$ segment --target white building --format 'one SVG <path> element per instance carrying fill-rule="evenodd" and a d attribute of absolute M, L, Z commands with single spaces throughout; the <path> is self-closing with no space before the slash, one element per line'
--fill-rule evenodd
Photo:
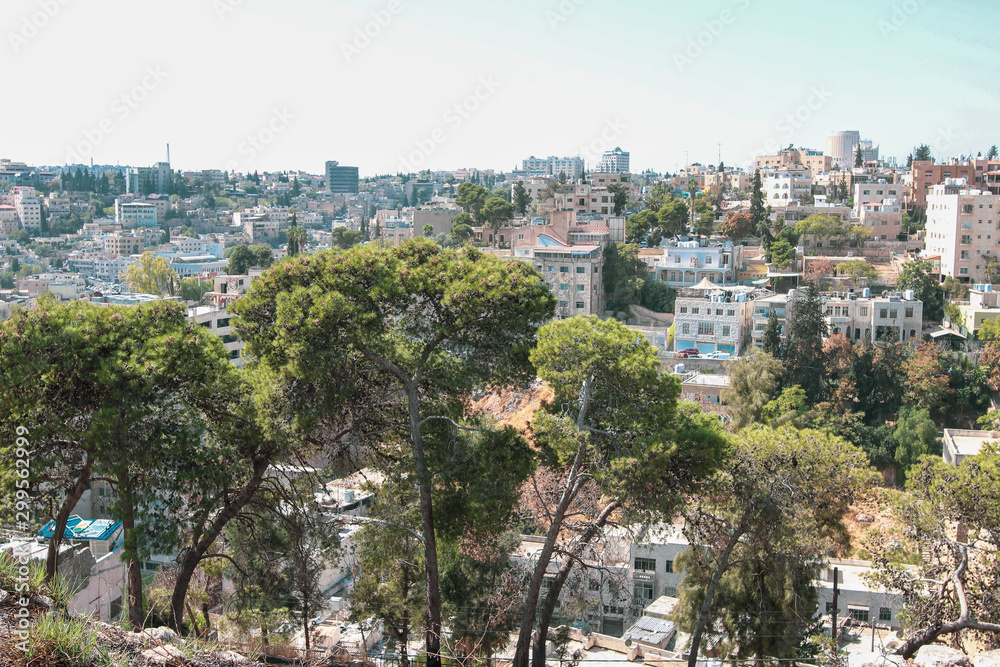
<path fill-rule="evenodd" d="M 234 225 L 241 228 L 251 243 L 267 242 L 278 237 L 280 229 L 288 226 L 290 217 L 287 208 L 270 208 L 262 206 L 258 206 L 253 208 L 237 212 L 233 214 Z"/>
<path fill-rule="evenodd" d="M 678 297 L 675 302 L 675 315 L 674 326 L 675 350 L 694 348 L 701 354 L 724 352 L 736 356 L 740 355 L 749 342 L 754 303 L 752 290 L 747 287 L 728 290 L 715 290 L 702 296 Z"/>
<path fill-rule="evenodd" d="M 736 271 L 743 265 L 743 247 L 730 241 L 683 241 L 667 240 L 662 255 L 645 252 L 643 258 L 655 278 L 674 288 L 693 286 L 705 278 L 718 285 L 731 285 L 736 279 Z"/>
<path fill-rule="evenodd" d="M 16 209 L 18 217 L 21 227 L 30 232 L 35 233 L 41 231 L 41 207 L 36 195 L 36 190 L 32 187 L 26 187 L 20 186 L 12 188 L 13 205 Z"/>
<path fill-rule="evenodd" d="M 583 174 L 584 168 L 584 159 L 578 156 L 560 158 L 552 155 L 546 158 L 536 158 L 532 156 L 522 161 L 522 168 L 526 175 L 545 175 L 559 177 L 562 173 L 568 179 L 572 180 L 579 179 Z"/>
<path fill-rule="evenodd" d="M 924 255 L 940 256 L 942 277 L 950 276 L 967 283 L 986 283 L 984 271 L 987 256 L 1000 254 L 1000 197 L 987 191 L 968 188 L 965 178 L 946 180 L 944 184 L 933 186 L 927 198 L 927 217 Z"/>
<path fill-rule="evenodd" d="M 855 183 L 854 188 L 854 200 L 853 217 L 859 218 L 865 205 L 874 204 L 880 204 L 886 199 L 902 200 L 906 190 L 902 184 L 887 183 L 883 178 L 877 182 L 873 183 Z"/>
<path fill-rule="evenodd" d="M 832 157 L 834 164 L 838 165 L 841 169 L 851 169 L 854 164 L 855 153 L 861 142 L 859 131 L 853 130 L 851 131 L 840 131 L 832 132 L 827 136 L 826 149 L 825 154 Z"/>
<path fill-rule="evenodd" d="M 626 173 L 630 172 L 630 163 L 629 153 L 624 151 L 619 146 L 613 150 L 605 151 L 601 160 L 599 171 L 603 172 L 622 173 Z"/>
<path fill-rule="evenodd" d="M 786 206 L 791 202 L 797 202 L 807 195 L 811 195 L 812 181 L 811 173 L 808 169 L 800 168 L 783 168 L 785 169 L 769 170 L 762 173 L 763 179 L 763 189 L 765 193 L 767 203 L 773 207 Z"/>
<path fill-rule="evenodd" d="M 967 457 L 979 455 L 986 443 L 996 443 L 1000 438 L 1000 432 L 994 431 L 984 431 L 960 429 L 945 429 L 943 440 L 943 459 L 948 463 L 957 466 Z"/>
<path fill-rule="evenodd" d="M 121 225 L 123 229 L 133 229 L 143 227 L 157 227 L 158 221 L 157 207 L 152 204 L 141 202 L 131 202 L 125 203 L 119 198 L 115 200 L 115 220 L 116 224 Z"/>
<path fill-rule="evenodd" d="M 231 363 L 240 368 L 245 364 L 241 352 L 245 344 L 233 333 L 232 322 L 233 318 L 226 310 L 208 306 L 201 306 L 187 310 L 187 320 L 202 326 L 221 338 L 226 349 Z"/>

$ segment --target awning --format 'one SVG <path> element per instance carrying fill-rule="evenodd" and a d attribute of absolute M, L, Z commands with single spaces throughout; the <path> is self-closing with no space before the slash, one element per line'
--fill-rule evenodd
<path fill-rule="evenodd" d="M 956 331 L 946 327 L 939 327 L 929 332 L 929 334 L 933 339 L 937 339 L 946 336 L 951 335 L 955 336 L 959 338 L 966 338 L 962 334 Z"/>
<path fill-rule="evenodd" d="M 698 290 L 711 290 L 720 289 L 720 286 L 715 284 L 707 278 L 703 278 L 699 283 L 689 289 Z"/>

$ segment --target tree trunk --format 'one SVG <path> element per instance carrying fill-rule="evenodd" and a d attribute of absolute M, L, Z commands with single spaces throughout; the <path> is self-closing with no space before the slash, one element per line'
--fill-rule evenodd
<path fill-rule="evenodd" d="M 532 655 L 532 667 L 545 667 L 547 635 L 560 593 L 576 561 L 582 554 L 584 549 L 606 524 L 610 516 L 621 504 L 617 501 L 613 501 L 606 506 L 596 520 L 584 532 L 571 551 L 571 556 L 565 558 L 553 583 L 546 595 L 545 605 L 539 618 L 534 651 Z"/>
<path fill-rule="evenodd" d="M 243 488 L 229 504 L 213 518 L 207 531 L 194 537 L 194 543 L 185 553 L 180 565 L 171 598 L 170 627 L 180 634 L 184 614 L 184 606 L 188 590 L 194 574 L 203 557 L 211 547 L 228 522 L 240 512 L 249 502 L 258 489 L 270 464 L 270 457 L 255 460 L 251 478 Z"/>
<path fill-rule="evenodd" d="M 560 500 L 553 514 L 551 523 L 542 549 L 539 554 L 526 595 L 524 612 L 512 663 L 513 667 L 529 667 L 529 652 L 536 615 L 536 609 L 544 576 L 553 554 L 566 512 L 578 490 L 577 482 L 586 447 L 582 442 L 578 449 Z"/>
<path fill-rule="evenodd" d="M 400 667 L 409 667 L 409 661 L 407 653 L 408 636 L 410 623 L 409 614 L 409 607 L 404 604 L 402 614 L 402 624 L 399 630 L 398 635 L 400 663 Z M 402 586 L 403 600 L 405 601 L 408 597 L 410 586 L 410 569 L 408 564 L 402 564 Z"/>
<path fill-rule="evenodd" d="M 440 643 L 441 633 L 441 601 L 439 585 L 439 569 L 434 528 L 431 491 L 431 476 L 426 464 L 422 444 L 417 377 L 406 384 L 409 407 L 411 444 L 418 481 L 425 556 L 427 596 L 427 626 L 425 635 L 426 649 L 426 667 L 441 667 Z"/>
<path fill-rule="evenodd" d="M 51 583 L 56 575 L 58 560 L 58 550 L 63 538 L 69 516 L 89 484 L 92 467 L 92 461 L 89 455 L 86 456 L 83 469 L 77 481 L 64 500 L 57 515 L 53 535 L 48 544 L 45 567 L 45 581 Z"/>
<path fill-rule="evenodd" d="M 133 630 L 137 632 L 142 630 L 144 621 L 141 567 L 137 551 L 133 544 L 135 525 L 133 495 L 130 487 L 127 483 L 119 485 L 120 502 L 123 512 L 123 526 L 125 546 L 123 550 L 123 555 L 126 562 L 128 613 L 129 622 Z"/>
<path fill-rule="evenodd" d="M 690 651 L 688 662 L 688 667 L 696 667 L 698 653 L 707 619 L 712 602 L 722 576 L 728 568 L 732 551 L 745 531 L 746 514 L 744 514 L 740 524 L 731 536 L 720 558 L 707 590 L 700 610 L 697 624 L 691 640 Z"/>

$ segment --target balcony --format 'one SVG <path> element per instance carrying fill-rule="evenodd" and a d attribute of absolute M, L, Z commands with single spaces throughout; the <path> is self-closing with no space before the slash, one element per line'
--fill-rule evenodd
<path fill-rule="evenodd" d="M 654 581 L 655 573 L 651 572 L 643 571 L 633 571 L 633 580 L 643 582 L 650 582 Z"/>

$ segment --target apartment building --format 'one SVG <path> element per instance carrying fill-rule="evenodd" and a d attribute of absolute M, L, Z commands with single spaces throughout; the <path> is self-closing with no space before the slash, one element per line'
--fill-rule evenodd
<path fill-rule="evenodd" d="M 428 224 L 432 226 L 434 235 L 451 234 L 454 218 L 462 211 L 456 206 L 439 206 L 431 207 L 416 207 L 412 214 L 412 227 L 417 235 L 423 235 L 423 227 Z"/>
<path fill-rule="evenodd" d="M 579 213 L 593 213 L 605 215 L 614 214 L 614 196 L 604 187 L 599 187 L 586 183 L 566 184 L 555 197 L 555 206 L 557 210 L 570 211 L 575 211 Z"/>
<path fill-rule="evenodd" d="M 895 240 L 904 233 L 902 225 L 902 207 L 897 199 L 886 199 L 879 203 L 868 203 L 863 205 L 860 211 L 860 225 L 870 230 L 873 240 Z"/>
<path fill-rule="evenodd" d="M 822 307 L 830 335 L 842 334 L 852 341 L 868 340 L 876 341 L 888 338 L 905 343 L 915 339 L 919 342 L 922 331 L 923 321 L 922 315 L 923 307 L 922 301 L 916 299 L 913 290 L 897 293 L 887 293 L 877 297 L 870 296 L 870 291 L 866 289 L 859 295 L 855 293 L 836 293 L 822 298 Z"/>
<path fill-rule="evenodd" d="M 124 229 L 132 229 L 144 227 L 158 227 L 158 215 L 156 205 L 142 202 L 127 202 L 117 197 L 115 203 L 115 223 L 119 225 Z"/>
<path fill-rule="evenodd" d="M 109 259 L 113 259 L 124 255 L 127 256 L 137 254 L 141 254 L 146 246 L 146 239 L 144 235 L 140 233 L 122 231 L 115 233 L 106 235 L 102 237 L 104 255 Z"/>
<path fill-rule="evenodd" d="M 951 326 L 959 325 L 965 329 L 968 334 L 975 337 L 985 321 L 1000 318 L 1000 291 L 995 291 L 992 284 L 978 284 L 971 287 L 969 294 L 969 304 L 959 304 L 961 315 L 960 321 L 953 322 Z"/>
<path fill-rule="evenodd" d="M 668 241 L 660 256 L 655 256 L 655 250 L 643 257 L 655 278 L 671 287 L 691 287 L 706 278 L 716 284 L 725 285 L 733 283 L 736 279 L 736 272 L 743 262 L 743 247 L 730 241 L 703 240 L 699 241 Z"/>
<path fill-rule="evenodd" d="M 786 206 L 792 202 L 796 202 L 806 196 L 812 195 L 812 172 L 804 167 L 786 167 L 773 170 L 762 171 L 763 183 L 762 183 L 767 203 L 773 206 Z"/>
<path fill-rule="evenodd" d="M 805 297 L 792 290 L 785 294 L 779 294 L 758 298 L 753 301 L 753 309 L 751 315 L 751 340 L 753 345 L 758 348 L 763 348 L 763 337 L 768 325 L 771 312 L 774 312 L 778 321 L 778 329 L 782 341 L 786 342 L 788 338 L 788 324 L 797 299 Z"/>
<path fill-rule="evenodd" d="M 779 150 L 777 155 L 770 155 L 760 156 L 755 159 L 755 168 L 763 171 L 769 169 L 805 169 L 813 173 L 817 173 L 830 171 L 834 163 L 833 158 L 819 150 L 804 148 L 789 148 L 787 149 Z"/>
<path fill-rule="evenodd" d="M 545 175 L 557 177 L 563 175 L 570 180 L 575 180 L 582 177 L 585 167 L 583 158 L 579 156 L 559 158 L 555 156 L 550 156 L 546 158 L 537 158 L 533 156 L 522 161 L 522 169 L 526 175 Z"/>
<path fill-rule="evenodd" d="M 233 225 L 242 229 L 244 233 L 252 243 L 266 243 L 278 238 L 280 229 L 289 225 L 289 214 L 286 208 L 271 208 L 263 206 L 258 206 L 253 208 L 233 213 Z"/>
<path fill-rule="evenodd" d="M 41 229 L 41 206 L 34 187 L 17 186 L 13 188 L 10 195 L 5 198 L 5 203 L 13 206 L 16 210 L 20 226 L 30 233 L 39 233 Z"/>
<path fill-rule="evenodd" d="M 906 193 L 904 185 L 896 183 L 887 183 L 885 179 L 880 179 L 876 182 L 860 182 L 855 184 L 853 188 L 854 207 L 852 213 L 855 218 L 860 218 L 865 205 L 880 204 L 887 199 L 894 199 L 901 202 Z"/>
<path fill-rule="evenodd" d="M 942 278 L 950 276 L 967 283 L 986 283 L 984 272 L 986 256 L 1000 254 L 1000 196 L 982 190 L 969 188 L 964 178 L 950 178 L 944 183 L 933 187 L 927 197 L 927 218 L 924 255 L 940 256 Z"/>
<path fill-rule="evenodd" d="M 325 165 L 325 183 L 330 192 L 336 194 L 357 194 L 359 191 L 359 172 L 358 167 L 342 166 L 336 161 L 328 161 Z"/>
<path fill-rule="evenodd" d="M 414 238 L 415 234 L 415 229 L 412 221 L 408 219 L 395 217 L 388 217 L 378 223 L 379 237 L 380 242 L 395 246 L 399 245 L 406 240 Z"/>
<path fill-rule="evenodd" d="M 929 205 L 927 200 L 935 186 L 945 183 L 949 179 L 965 179 L 968 187 L 1000 195 L 1000 160 L 958 160 L 953 158 L 948 163 L 936 164 L 931 161 L 914 161 L 911 166 L 912 190 L 912 204 L 923 207 Z"/>
<path fill-rule="evenodd" d="M 239 368 L 243 368 L 244 362 L 241 352 L 245 343 L 235 335 L 232 326 L 233 317 L 225 310 L 212 306 L 200 306 L 187 310 L 187 320 L 204 327 L 221 338 L 231 362 Z"/>
<path fill-rule="evenodd" d="M 557 299 L 555 318 L 564 319 L 577 315 L 602 314 L 605 308 L 602 271 L 604 260 L 603 247 L 596 245 L 571 245 L 544 234 L 538 236 L 538 245 L 514 246 L 513 257 L 530 263 L 542 277 L 543 281 Z"/>
<path fill-rule="evenodd" d="M 19 218 L 17 208 L 11 205 L 0 205 L 0 238 L 7 239 L 11 238 L 16 235 L 20 228 Z"/>
<path fill-rule="evenodd" d="M 599 171 L 613 173 L 630 173 L 630 161 L 629 152 L 623 151 L 619 146 L 614 149 L 603 153 L 600 164 Z"/>
<path fill-rule="evenodd" d="M 166 193 L 172 181 L 172 172 L 169 162 L 158 162 L 154 167 L 148 167 L 128 168 L 125 172 L 126 192 L 134 194 L 141 193 L 149 194 L 154 193 Z"/>
<path fill-rule="evenodd" d="M 752 186 L 753 176 L 740 170 L 730 170 L 728 169 L 723 172 L 711 172 L 706 174 L 704 180 L 704 188 L 708 189 L 721 184 L 725 190 L 734 190 L 749 191 Z"/>
<path fill-rule="evenodd" d="M 754 304 L 753 289 L 738 287 L 717 290 L 705 291 L 703 295 L 678 296 L 675 302 L 674 337 L 676 350 L 695 348 L 701 354 L 724 352 L 738 357 L 748 344 Z"/>

